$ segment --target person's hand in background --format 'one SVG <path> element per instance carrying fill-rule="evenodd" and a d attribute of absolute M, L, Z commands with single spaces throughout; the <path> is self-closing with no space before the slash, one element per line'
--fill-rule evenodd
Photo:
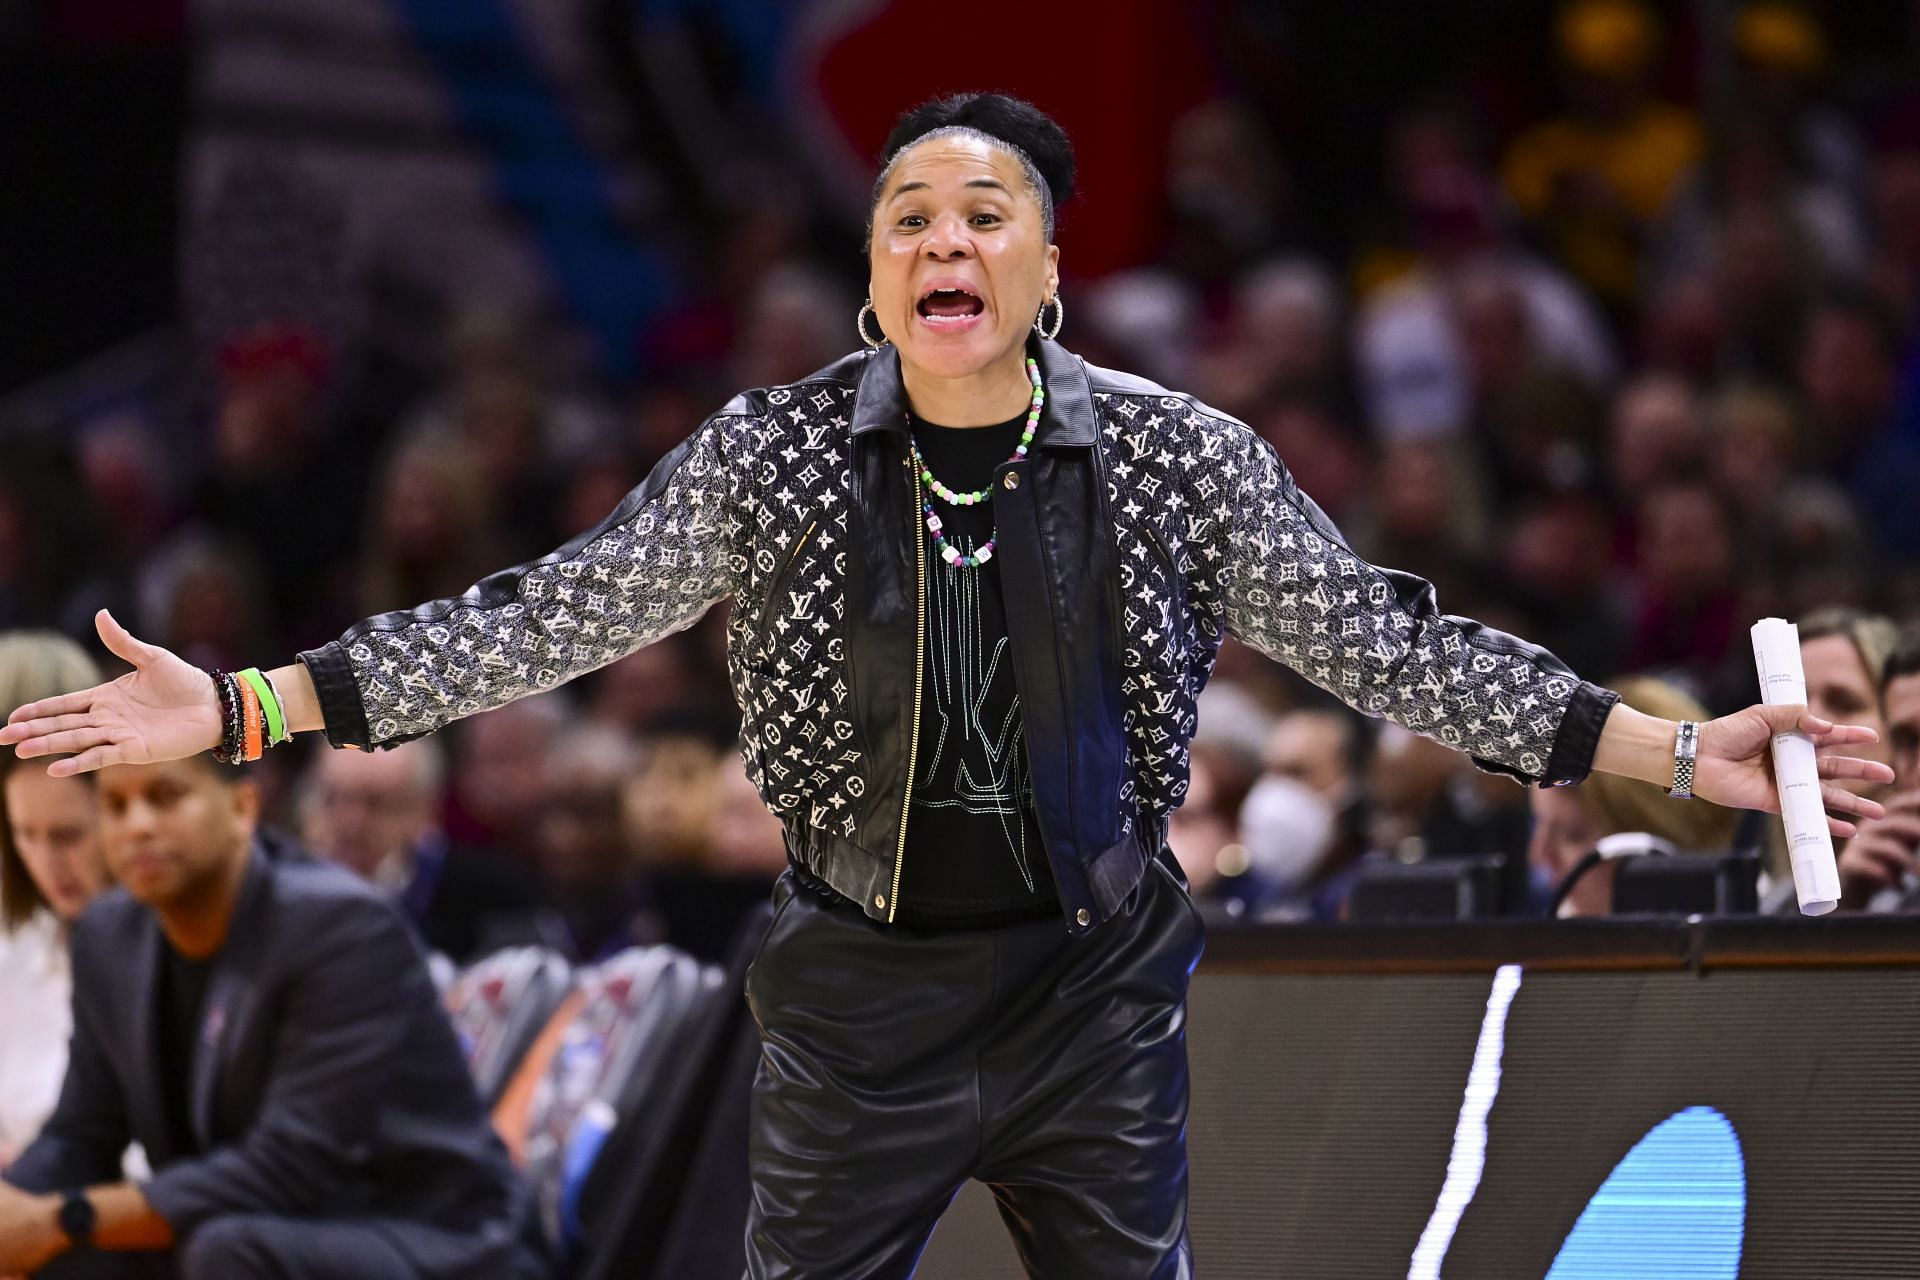
<path fill-rule="evenodd" d="M 1857 833 L 1839 853 L 1837 863 L 1842 885 L 1842 906 L 1849 909 L 1864 909 L 1879 892 L 1900 886 L 1907 877 L 1920 872 L 1920 791 L 1896 794 L 1885 803 L 1885 816 L 1860 822 Z"/>

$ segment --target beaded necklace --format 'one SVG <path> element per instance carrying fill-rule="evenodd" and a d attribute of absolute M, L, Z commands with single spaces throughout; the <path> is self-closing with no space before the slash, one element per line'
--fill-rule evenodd
<path fill-rule="evenodd" d="M 997 535 L 990 537 L 972 553 L 963 553 L 944 540 L 942 523 L 930 500 L 923 503 L 923 515 L 936 551 L 945 563 L 958 568 L 976 568 L 992 559 Z M 950 505 L 969 506 L 990 500 L 992 484 L 977 490 L 963 493 L 950 489 L 935 478 L 911 436 L 911 420 L 909 416 L 909 446 L 914 466 L 933 494 Z M 1030 357 L 1026 360 L 1026 369 L 1033 387 L 1033 395 L 1022 436 L 1008 461 L 1016 462 L 1025 458 L 1034 435 L 1045 397 L 1041 375 L 1035 360 Z"/>

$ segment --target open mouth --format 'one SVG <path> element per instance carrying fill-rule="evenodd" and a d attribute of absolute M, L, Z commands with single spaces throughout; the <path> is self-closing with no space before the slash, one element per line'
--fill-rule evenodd
<path fill-rule="evenodd" d="M 977 295 L 962 286 L 935 287 L 921 296 L 916 306 L 917 314 L 931 325 L 963 325 L 980 316 L 984 310 L 984 301 Z"/>

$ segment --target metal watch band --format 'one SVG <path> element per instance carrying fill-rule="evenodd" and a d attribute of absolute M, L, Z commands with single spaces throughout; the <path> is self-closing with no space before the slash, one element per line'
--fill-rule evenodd
<path fill-rule="evenodd" d="M 1673 784 L 1669 792 L 1672 798 L 1692 798 L 1699 739 L 1699 723 L 1684 719 L 1680 723 L 1675 745 Z"/>

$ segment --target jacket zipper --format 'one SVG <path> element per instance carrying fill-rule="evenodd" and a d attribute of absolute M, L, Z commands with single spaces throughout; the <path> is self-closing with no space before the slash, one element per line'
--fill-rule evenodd
<path fill-rule="evenodd" d="M 1165 566 L 1167 571 L 1176 609 L 1182 614 L 1185 610 L 1185 583 L 1171 554 L 1150 521 L 1143 521 L 1137 526 Z"/>
<path fill-rule="evenodd" d="M 763 654 L 768 647 L 767 625 L 770 613 L 780 589 L 784 584 L 818 525 L 819 521 L 816 517 L 807 527 L 799 539 L 795 542 L 784 563 L 774 578 L 760 610 L 755 629 Z"/>
<path fill-rule="evenodd" d="M 914 693 L 908 764 L 896 852 L 888 903 L 888 924 L 893 922 L 897 909 L 914 775 L 917 769 L 917 750 L 924 673 L 925 627 L 925 558 L 922 523 L 919 517 L 923 503 L 920 478 L 908 458 L 903 464 L 912 478 L 915 500 L 913 508 L 916 578 L 916 658 L 914 672 Z"/>

